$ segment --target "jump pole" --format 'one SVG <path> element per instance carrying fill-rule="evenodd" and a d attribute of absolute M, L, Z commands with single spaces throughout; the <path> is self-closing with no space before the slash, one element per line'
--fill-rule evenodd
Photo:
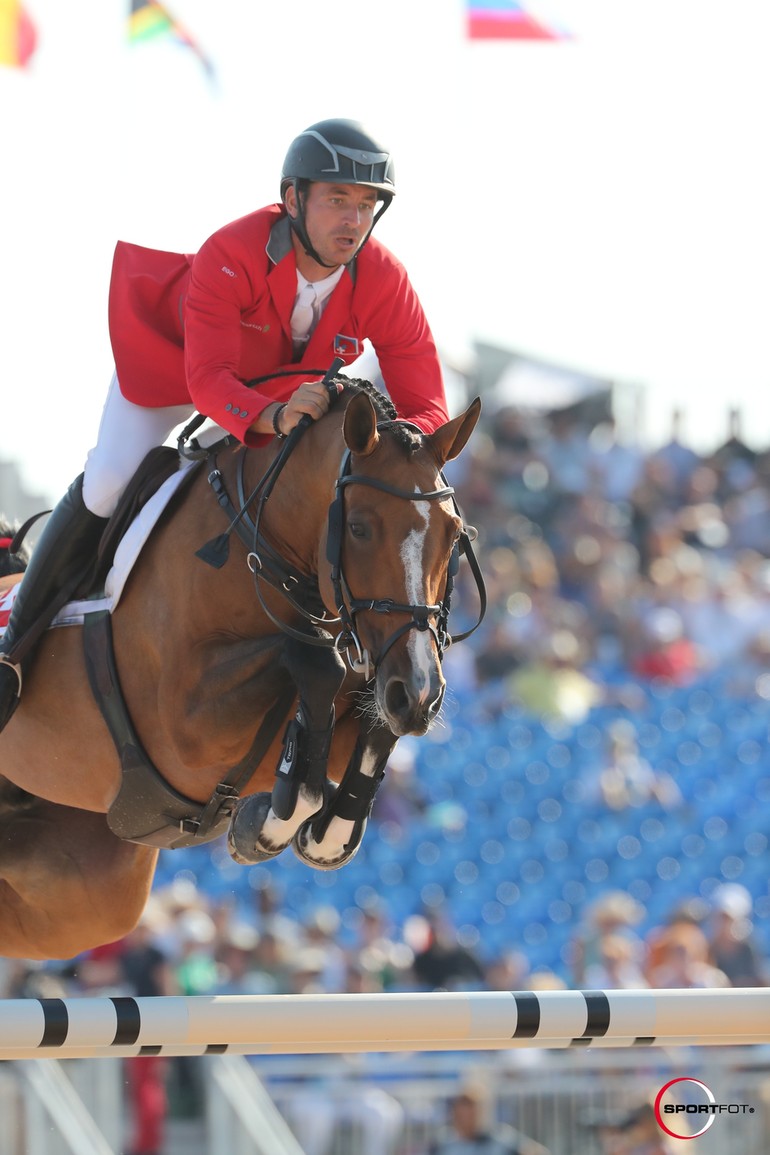
<path fill-rule="evenodd" d="M 90 997 L 66 999 L 23 999 L 0 1001 L 0 1059 L 114 1057 L 150 1055 L 349 1053 L 353 1052 L 493 1050 L 531 1048 L 751 1045 L 770 1043 L 770 988 L 733 988 L 709 990 L 647 990 L 483 992 L 157 997 Z"/>

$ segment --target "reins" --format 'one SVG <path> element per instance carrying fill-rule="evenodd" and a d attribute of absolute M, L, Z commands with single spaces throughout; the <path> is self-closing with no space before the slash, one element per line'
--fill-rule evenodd
<path fill-rule="evenodd" d="M 248 497 L 243 499 L 240 508 L 232 519 L 225 532 L 203 546 L 196 555 L 214 568 L 221 568 L 227 561 L 229 554 L 229 536 L 237 528 L 253 503 L 261 493 L 258 517 L 270 495 L 279 475 L 298 442 L 312 423 L 312 418 L 305 414 L 283 442 L 282 447 Z M 220 471 L 216 468 L 209 475 L 209 480 L 223 508 L 232 508 L 226 493 Z M 332 380 L 345 362 L 340 358 L 335 358 L 323 377 L 321 382 L 336 400 L 337 392 Z M 180 452 L 182 452 L 181 443 L 188 440 L 190 432 L 198 429 L 205 419 L 199 413 L 180 434 Z M 282 371 L 269 376 L 253 379 L 247 383 L 250 387 L 274 378 L 297 375 L 295 371 Z M 206 459 L 231 443 L 234 439 L 228 435 L 204 452 Z M 195 460 L 202 450 L 196 442 L 196 448 L 192 450 Z M 305 370 L 310 374 L 324 372 L 320 370 Z"/>

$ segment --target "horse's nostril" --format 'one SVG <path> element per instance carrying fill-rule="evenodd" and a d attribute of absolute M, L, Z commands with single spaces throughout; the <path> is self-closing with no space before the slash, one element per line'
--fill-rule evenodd
<path fill-rule="evenodd" d="M 393 678 L 388 681 L 385 697 L 386 701 L 386 706 L 389 712 L 396 716 L 409 707 L 409 698 L 406 689 L 405 683 L 400 679 Z"/>

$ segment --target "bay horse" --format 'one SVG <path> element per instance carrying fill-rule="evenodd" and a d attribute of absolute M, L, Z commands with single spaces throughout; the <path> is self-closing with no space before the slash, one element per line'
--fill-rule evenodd
<path fill-rule="evenodd" d="M 453 574 L 460 551 L 472 561 L 484 613 L 483 584 L 443 465 L 461 452 L 479 419 L 480 400 L 429 436 L 396 418 L 392 405 L 370 385 L 340 376 L 333 381 L 338 398 L 322 419 L 262 448 L 243 448 L 225 437 L 203 463 L 191 466 L 143 545 L 114 610 L 86 613 L 82 623 L 45 631 L 17 709 L 0 738 L 0 954 L 8 957 L 68 959 L 88 948 L 121 938 L 137 923 L 149 895 L 159 848 L 195 845 L 227 833 L 228 848 L 238 862 L 262 862 L 290 845 L 304 862 L 323 870 L 347 863 L 358 848 L 388 758 L 400 735 L 425 733 L 438 716 L 445 688 L 442 666 Z"/>

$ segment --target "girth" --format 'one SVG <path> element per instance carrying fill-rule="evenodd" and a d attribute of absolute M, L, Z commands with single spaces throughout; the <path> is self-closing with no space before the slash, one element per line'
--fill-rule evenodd
<path fill-rule="evenodd" d="M 278 733 L 295 697 L 293 688 L 283 692 L 265 716 L 249 751 L 216 787 L 208 801 L 202 804 L 185 796 L 170 785 L 151 762 L 136 732 L 127 709 L 120 685 L 115 659 L 111 617 L 107 610 L 86 614 L 84 621 L 84 654 L 91 689 L 112 737 L 120 760 L 122 775 L 120 790 L 107 814 L 108 827 L 120 838 L 160 849 L 174 849 L 198 845 L 212 840 L 223 834 L 229 825 L 232 808 Z"/>

